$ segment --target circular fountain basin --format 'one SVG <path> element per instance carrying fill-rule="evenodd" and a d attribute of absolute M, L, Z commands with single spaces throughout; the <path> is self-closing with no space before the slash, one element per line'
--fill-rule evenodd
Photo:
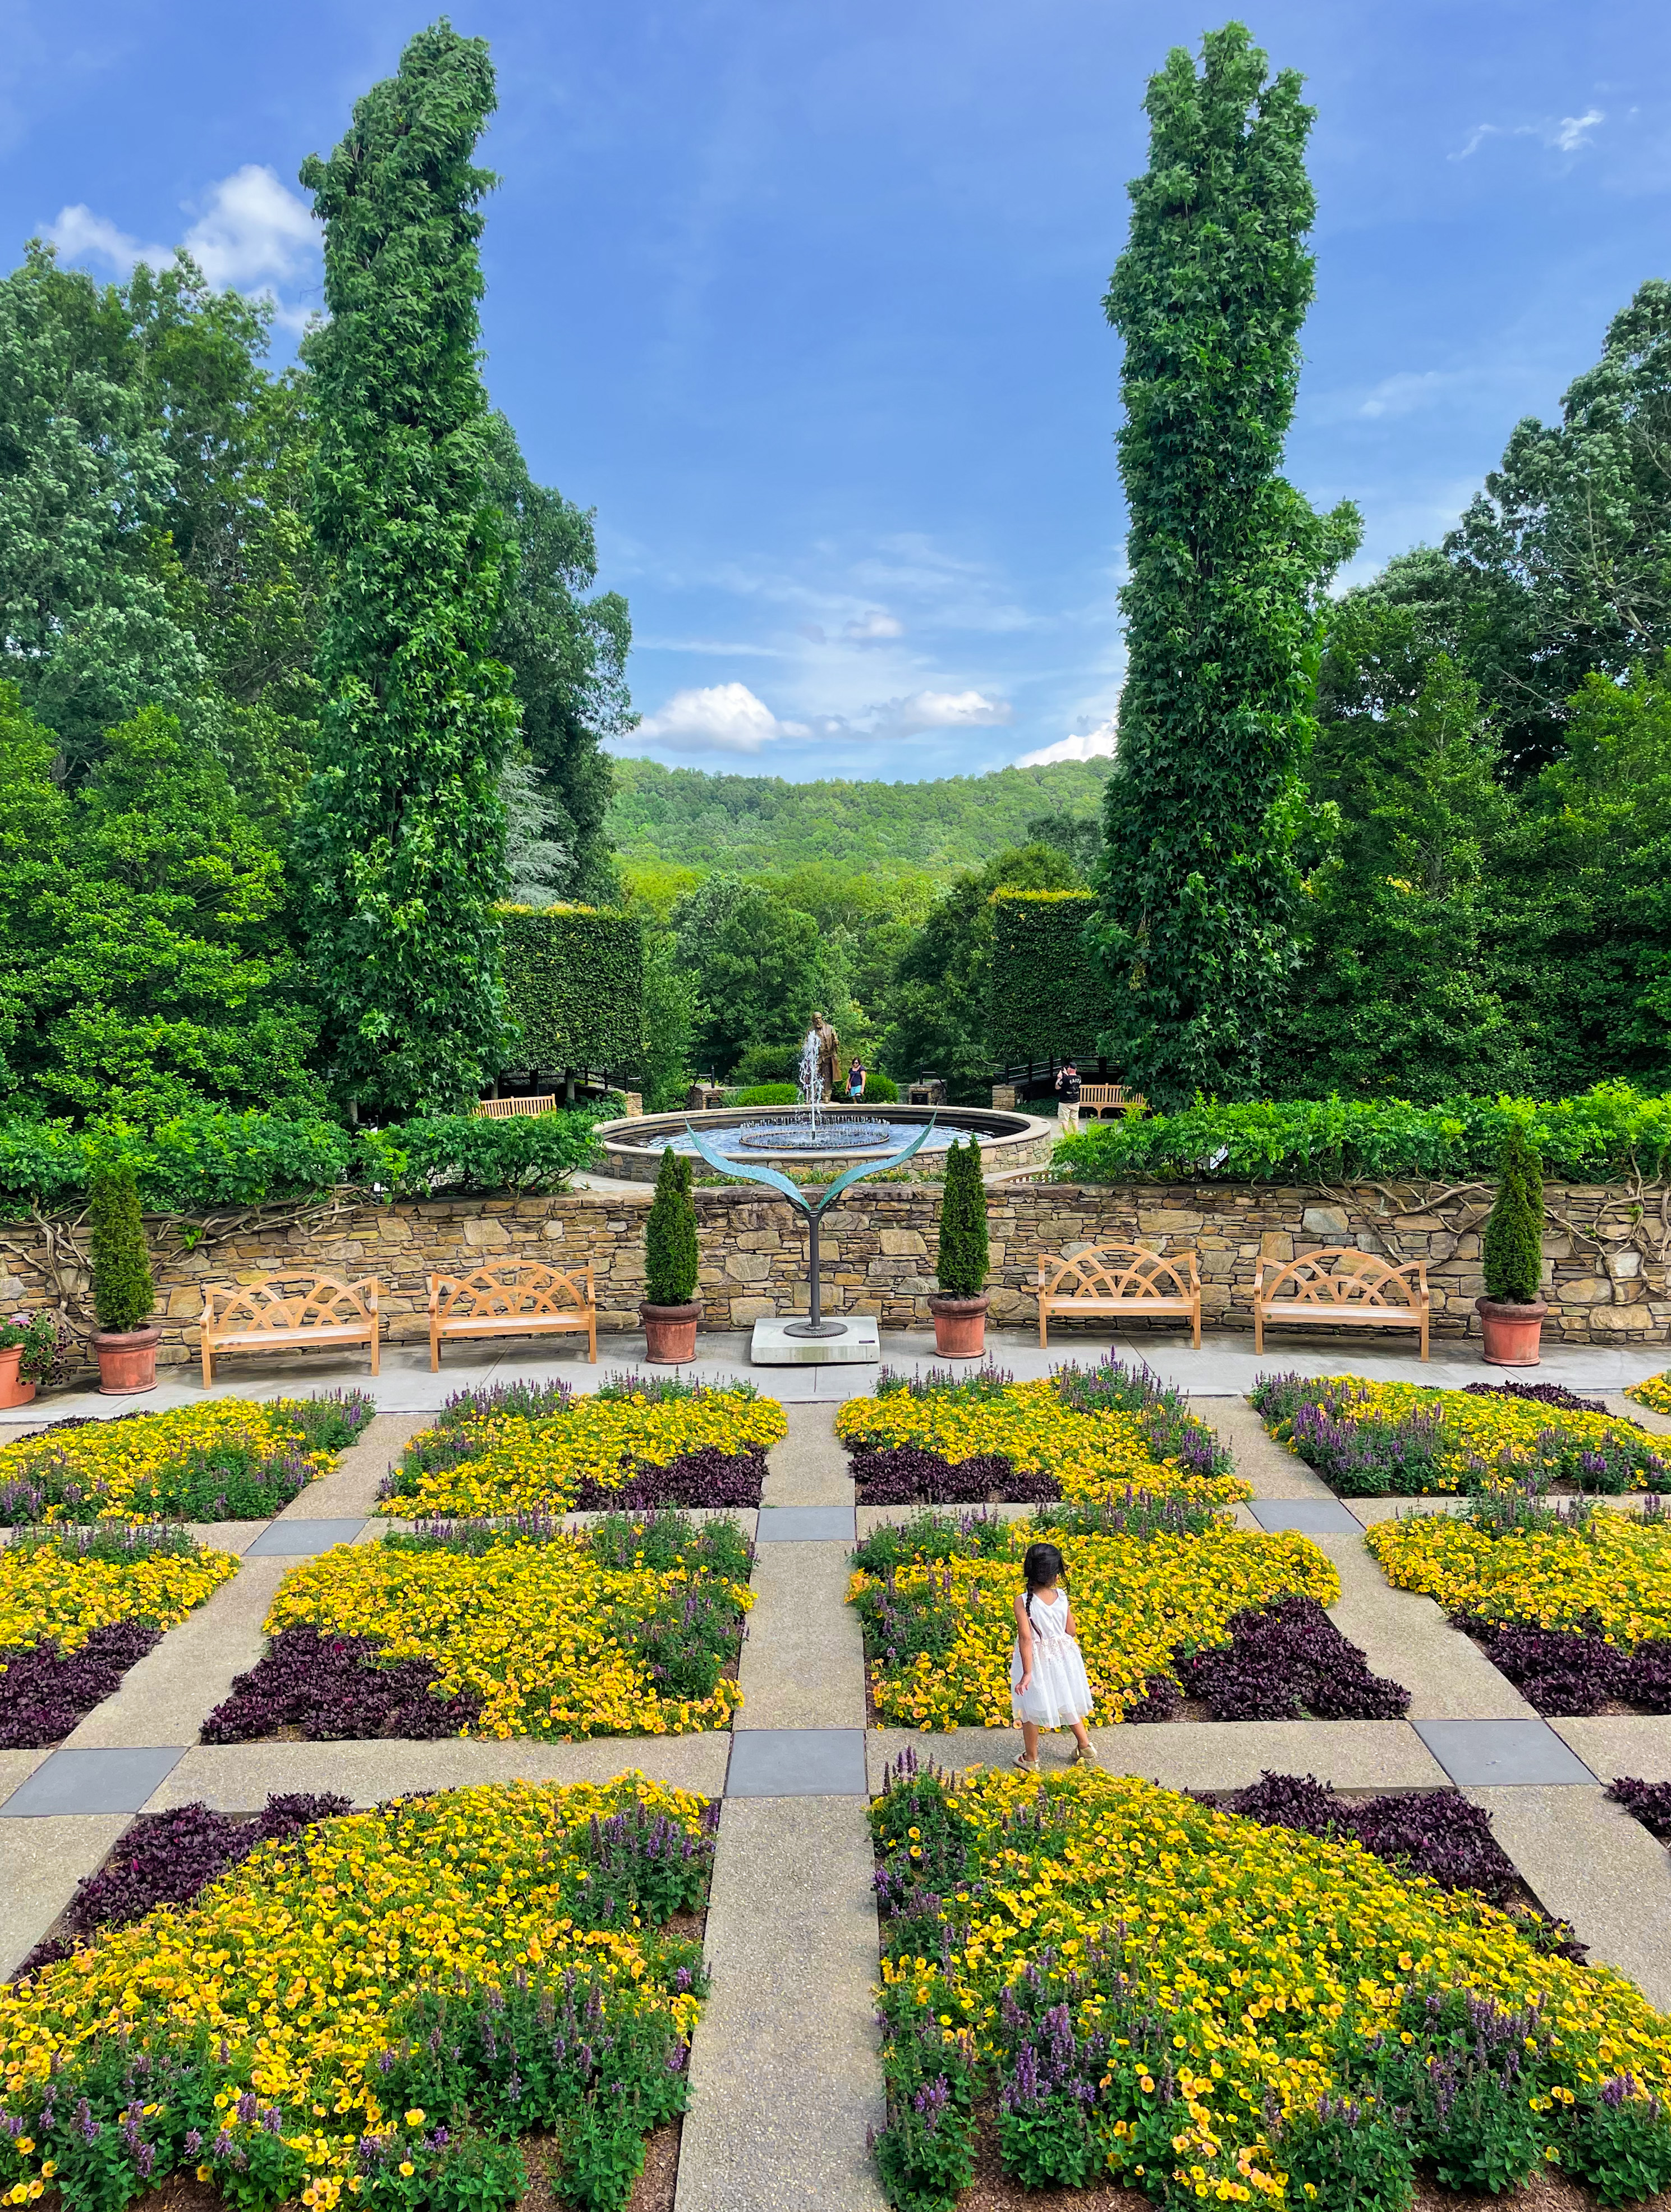
<path fill-rule="evenodd" d="M 601 1171 L 626 1181 L 654 1182 L 664 1148 L 695 1157 L 687 1127 L 700 1131 L 706 1144 L 728 1157 L 769 1164 L 827 1166 L 832 1177 L 851 1165 L 879 1160 L 905 1147 L 931 1120 L 935 1127 L 911 1166 L 971 1134 L 978 1139 L 987 1174 L 1045 1163 L 1060 1133 L 1057 1122 L 1020 1113 L 968 1108 L 890 1105 L 883 1115 L 835 1108 L 820 1109 L 820 1142 L 808 1145 L 800 1111 L 787 1107 L 778 1117 L 763 1117 L 759 1109 L 712 1109 L 621 1119 L 600 1125 L 596 1133 L 604 1157 Z"/>

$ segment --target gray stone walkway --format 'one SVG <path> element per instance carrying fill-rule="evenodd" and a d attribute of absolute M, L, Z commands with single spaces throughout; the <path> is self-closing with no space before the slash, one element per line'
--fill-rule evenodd
<path fill-rule="evenodd" d="M 377 1486 L 428 1407 L 471 1376 L 446 1370 L 433 1396 L 415 1399 L 391 1357 L 378 1417 L 336 1470 L 269 1523 L 219 1524 L 197 1533 L 240 1558 L 240 1571 L 156 1649 L 57 1752 L 0 1753 L 0 1973 L 30 1950 L 136 1812 L 201 1800 L 221 1810 L 255 1810 L 272 1790 L 337 1790 L 366 1806 L 404 1791 L 512 1779 L 601 1780 L 630 1770 L 723 1800 L 706 1940 L 713 1987 L 695 2042 L 678 2183 L 678 2212 L 873 2212 L 883 2203 L 865 2151 L 865 2130 L 883 2117 L 872 1996 L 879 1952 L 865 1800 L 906 1746 L 949 1765 L 1009 1761 L 1017 1744 L 1010 1730 L 868 1731 L 858 1620 L 845 1602 L 853 1537 L 905 1510 L 859 1508 L 832 1427 L 836 1395 L 806 1392 L 788 1403 L 789 1436 L 772 1450 L 756 1531 L 759 1546 L 735 1732 L 566 1744 L 485 1741 L 200 1744 L 201 1721 L 261 1650 L 260 1621 L 287 1565 L 335 1540 L 374 1540 Z M 1602 1795 L 1620 1772 L 1671 1781 L 1671 1717 L 1543 1721 L 1429 1600 L 1391 1589 L 1361 1541 L 1362 1525 L 1404 1501 L 1336 1502 L 1317 1476 L 1272 1442 L 1226 1383 L 1241 1347 L 1203 1346 L 1198 1408 L 1232 1446 L 1256 1495 L 1235 1516 L 1244 1527 L 1307 1526 L 1341 1575 L 1336 1624 L 1413 1697 L 1408 1719 L 1376 1722 L 1182 1723 L 1100 1730 L 1104 1765 L 1176 1788 L 1238 1788 L 1272 1767 L 1356 1790 L 1457 1786 L 1491 1813 L 1498 1837 L 1547 1909 L 1570 1920 L 1592 1952 L 1671 2007 L 1671 1856 Z M 1564 1378 L 1598 1393 L 1664 1360 L 1610 1352 Z M 1441 1364 L 1369 1358 L 1354 1344 L 1330 1364 L 1441 1381 Z M 322 1364 L 275 1384 L 265 1365 L 230 1387 L 320 1388 Z M 820 1379 L 784 1373 L 756 1378 L 769 1390 Z M 1046 1738 L 1046 1765 L 1066 1761 L 1067 1738 Z M 584 1386 L 608 1370 L 561 1363 Z M 1284 1348 L 1264 1365 L 1303 1364 Z"/>

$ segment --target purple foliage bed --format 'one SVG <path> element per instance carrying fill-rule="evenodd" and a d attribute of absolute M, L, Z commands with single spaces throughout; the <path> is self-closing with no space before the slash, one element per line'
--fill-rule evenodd
<path fill-rule="evenodd" d="M 857 1503 L 869 1505 L 950 1504 L 996 1503 L 1042 1504 L 1058 1501 L 1062 1494 L 1056 1478 L 1042 1472 L 1020 1473 L 1002 1455 L 980 1455 L 956 1463 L 917 1445 L 855 1450 L 850 1454 L 851 1469 L 857 1484 Z"/>
<path fill-rule="evenodd" d="M 766 1469 L 765 1451 L 758 1447 L 732 1455 L 711 1445 L 676 1457 L 663 1467 L 645 1468 L 621 1487 L 607 1488 L 585 1480 L 571 1510 L 648 1512 L 667 1509 L 716 1508 L 758 1508 Z"/>
<path fill-rule="evenodd" d="M 1620 1777 L 1611 1784 L 1606 1794 L 1621 1805 L 1657 1839 L 1671 1848 L 1671 1783 L 1650 1783 L 1638 1778 Z"/>
<path fill-rule="evenodd" d="M 229 1696 L 209 1716 L 201 1730 L 204 1743 L 225 1745 L 254 1741 L 293 1728 L 309 1741 L 385 1738 L 436 1740 L 458 1735 L 479 1718 L 481 1698 L 469 1691 L 444 1700 L 431 1693 L 439 1670 L 420 1658 L 379 1664 L 383 1647 L 378 1639 L 324 1637 L 310 1626 L 283 1630 L 256 1666 L 233 1681 Z"/>
<path fill-rule="evenodd" d="M 197 1803 L 138 1818 L 119 1838 L 106 1867 L 82 1881 L 64 1915 L 64 1933 L 37 1946 L 17 1972 L 21 1977 L 65 1957 L 100 1928 L 130 1923 L 160 1905 L 184 1905 L 265 1841 L 291 1838 L 310 1824 L 350 1811 L 349 1798 L 328 1795 L 270 1795 L 263 1813 L 250 1820 L 222 1814 Z"/>
<path fill-rule="evenodd" d="M 1671 1714 L 1671 1642 L 1649 1642 L 1629 1652 L 1595 1634 L 1500 1623 L 1464 1615 L 1456 1617 L 1455 1625 L 1480 1643 L 1486 1656 L 1541 1714 L 1565 1717 L 1595 1715 L 1611 1704 L 1630 1704 L 1656 1714 Z"/>
<path fill-rule="evenodd" d="M 37 1748 L 60 1742 L 82 1717 L 116 1690 L 127 1669 L 160 1642 L 161 1631 L 130 1620 L 94 1629 L 77 1650 L 67 1655 L 51 1644 L 0 1652 L 0 1749 Z"/>
<path fill-rule="evenodd" d="M 1199 1793 L 1203 1801 L 1266 1826 L 1280 1826 L 1321 1838 L 1348 1836 L 1385 1861 L 1404 1863 L 1448 1889 L 1471 1889 L 1499 1904 L 1514 1894 L 1519 1884 L 1515 1868 L 1492 1833 L 1488 1814 L 1452 1789 L 1381 1796 L 1357 1804 L 1346 1802 L 1311 1776 L 1284 1775 L 1266 1770 L 1258 1782 L 1234 1793 Z"/>
<path fill-rule="evenodd" d="M 1182 1646 L 1172 1656 L 1184 1691 L 1165 1675 L 1151 1675 L 1146 1699 L 1126 1713 L 1127 1723 L 1165 1722 L 1180 1717 L 1184 1693 L 1203 1701 L 1212 1719 L 1401 1718 L 1408 1710 L 1410 1693 L 1395 1681 L 1372 1674 L 1363 1651 L 1341 1635 L 1317 1600 L 1299 1595 L 1234 1615 L 1228 1643 L 1195 1653 Z"/>

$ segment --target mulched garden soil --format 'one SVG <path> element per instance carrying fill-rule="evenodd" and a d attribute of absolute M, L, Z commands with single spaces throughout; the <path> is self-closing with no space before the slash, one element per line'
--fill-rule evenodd
<path fill-rule="evenodd" d="M 1553 2171 L 1535 2172 L 1524 2185 L 1499 2196 L 1452 2194 L 1418 2175 L 1413 2212 L 1595 2212 L 1599 2202 L 1594 2193 Z M 1632 2212 L 1671 2212 L 1671 2193 L 1663 2192 L 1636 2202 Z"/>
<path fill-rule="evenodd" d="M 995 2112 L 990 2109 L 978 2114 L 977 2161 L 974 2180 L 957 2200 L 958 2212 L 1034 2212 L 1038 2206 L 1073 2207 L 1073 2212 L 1153 2212 L 1151 2200 L 1140 2191 L 1110 2183 L 1079 2189 L 1058 2185 L 1029 2191 L 1003 2172 L 1000 2163 Z"/>

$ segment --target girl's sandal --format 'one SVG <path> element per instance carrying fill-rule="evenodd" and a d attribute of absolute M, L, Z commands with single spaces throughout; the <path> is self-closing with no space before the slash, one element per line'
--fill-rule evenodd
<path fill-rule="evenodd" d="M 1039 1761 L 1035 1758 L 1030 1758 L 1023 1752 L 1016 1756 L 1014 1764 L 1018 1770 L 1026 1774 L 1037 1774 L 1039 1771 Z"/>
<path fill-rule="evenodd" d="M 1077 1765 L 1100 1765 L 1099 1756 L 1094 1745 L 1075 1747 L 1073 1763 Z"/>

